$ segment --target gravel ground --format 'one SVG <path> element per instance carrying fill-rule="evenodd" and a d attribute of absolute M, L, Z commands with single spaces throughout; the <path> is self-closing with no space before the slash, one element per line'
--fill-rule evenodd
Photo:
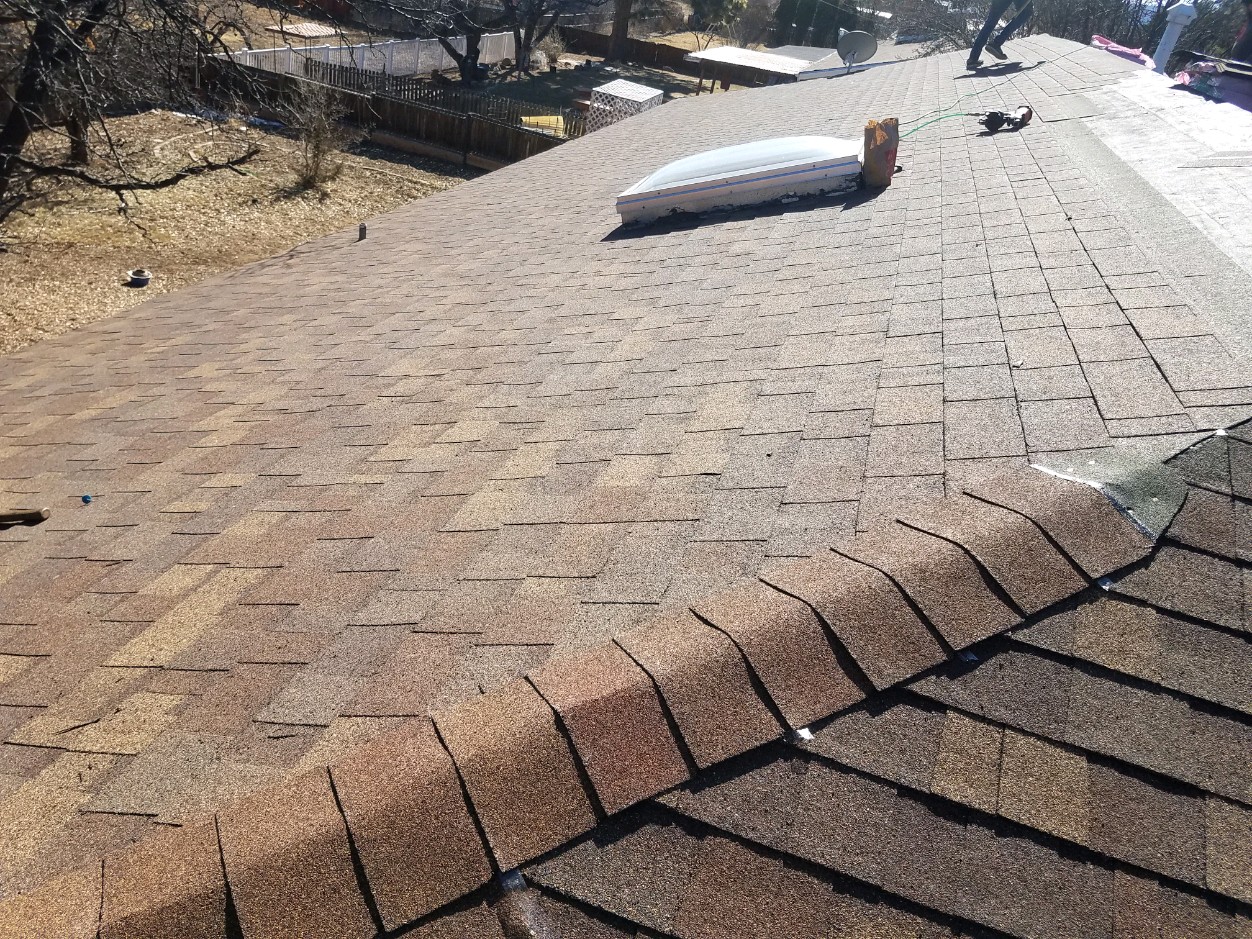
<path fill-rule="evenodd" d="M 279 134 L 253 131 L 263 151 L 238 173 L 227 170 L 192 178 L 170 188 L 141 194 L 123 215 L 114 195 L 74 184 L 63 185 L 30 214 L 14 216 L 0 230 L 0 353 L 8 353 L 50 335 L 60 334 L 134 306 L 154 294 L 173 290 L 343 228 L 412 200 L 450 188 L 476 172 L 376 148 L 360 148 L 344 157 L 344 170 L 323 195 L 293 192 L 294 141 Z M 217 154 L 214 134 L 202 121 L 156 110 L 115 120 L 110 129 L 119 140 L 131 141 L 150 169 L 184 165 L 192 154 Z M 125 287 L 125 271 L 141 266 L 155 273 L 151 285 L 143 290 Z"/>

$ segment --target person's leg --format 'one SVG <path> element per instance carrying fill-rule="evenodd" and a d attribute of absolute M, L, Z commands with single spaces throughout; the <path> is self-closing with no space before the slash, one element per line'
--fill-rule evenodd
<path fill-rule="evenodd" d="M 974 68 L 978 63 L 983 49 L 999 22 L 1001 16 L 1010 5 L 1013 0 L 992 0 L 986 20 L 976 38 L 967 62 L 967 67 Z"/>
<path fill-rule="evenodd" d="M 1033 14 L 1033 0 L 1027 0 L 1018 11 L 1011 21 L 1002 29 L 995 39 L 993 45 L 998 48 L 1009 39 L 1011 35 L 1025 24 Z"/>

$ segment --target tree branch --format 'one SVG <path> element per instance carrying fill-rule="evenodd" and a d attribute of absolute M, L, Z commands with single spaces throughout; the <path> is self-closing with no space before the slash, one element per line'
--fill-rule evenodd
<path fill-rule="evenodd" d="M 42 164 L 20 157 L 16 160 L 20 166 L 35 177 L 52 177 L 72 179 L 93 187 L 116 193 L 159 190 L 173 186 L 189 178 L 220 170 L 230 170 L 241 175 L 247 175 L 237 168 L 253 159 L 262 151 L 258 145 L 252 143 L 244 153 L 224 161 L 204 160 L 200 163 L 188 165 L 165 177 L 154 180 L 133 179 L 119 182 L 98 177 L 80 168 L 71 166 Z"/>

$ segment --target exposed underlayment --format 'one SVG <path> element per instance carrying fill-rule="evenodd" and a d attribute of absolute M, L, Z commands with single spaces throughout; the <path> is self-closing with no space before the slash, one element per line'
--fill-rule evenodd
<path fill-rule="evenodd" d="M 1165 258 L 1160 219 L 1197 245 L 1180 212 L 1116 198 L 1147 184 L 1096 137 L 1102 90 L 1134 72 L 1123 59 L 1044 37 L 1019 44 L 1030 69 L 969 78 L 956 54 L 885 66 L 843 78 L 676 102 L 371 222 L 367 241 L 336 235 L 7 358 L 0 380 L 0 473 L 8 500 L 54 508 L 49 522 L 0 532 L 0 898 L 0 935 L 42 935 L 367 936 L 420 923 L 415 935 L 495 935 L 520 923 L 558 935 L 718 936 L 727 909 L 743 935 L 1244 936 L 1251 904 L 1247 581 L 1252 438 L 1234 425 L 1252 412 L 1252 378 L 1236 347 L 1240 310 L 1207 286 L 1196 254 Z M 856 136 L 867 118 L 996 107 L 1026 96 L 1041 118 L 1022 132 L 982 136 L 971 118 L 946 119 L 904 139 L 892 188 L 631 231 L 618 228 L 612 199 L 631 182 L 689 151 L 796 132 Z M 1177 452 L 1178 483 L 1118 468 Z M 1028 462 L 1105 487 L 1138 518 L 1134 525 L 1095 489 L 1029 468 Z M 1247 275 L 1217 249 L 1221 282 L 1241 289 Z M 518 865 L 524 875 L 502 899 L 490 884 Z"/>

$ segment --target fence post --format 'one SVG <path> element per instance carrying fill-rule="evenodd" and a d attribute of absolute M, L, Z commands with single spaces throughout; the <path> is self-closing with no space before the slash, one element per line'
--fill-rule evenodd
<path fill-rule="evenodd" d="M 475 116 L 467 111 L 464 116 L 464 126 L 462 146 L 462 150 L 463 166 L 467 166 L 471 143 L 471 136 L 472 122 Z"/>

